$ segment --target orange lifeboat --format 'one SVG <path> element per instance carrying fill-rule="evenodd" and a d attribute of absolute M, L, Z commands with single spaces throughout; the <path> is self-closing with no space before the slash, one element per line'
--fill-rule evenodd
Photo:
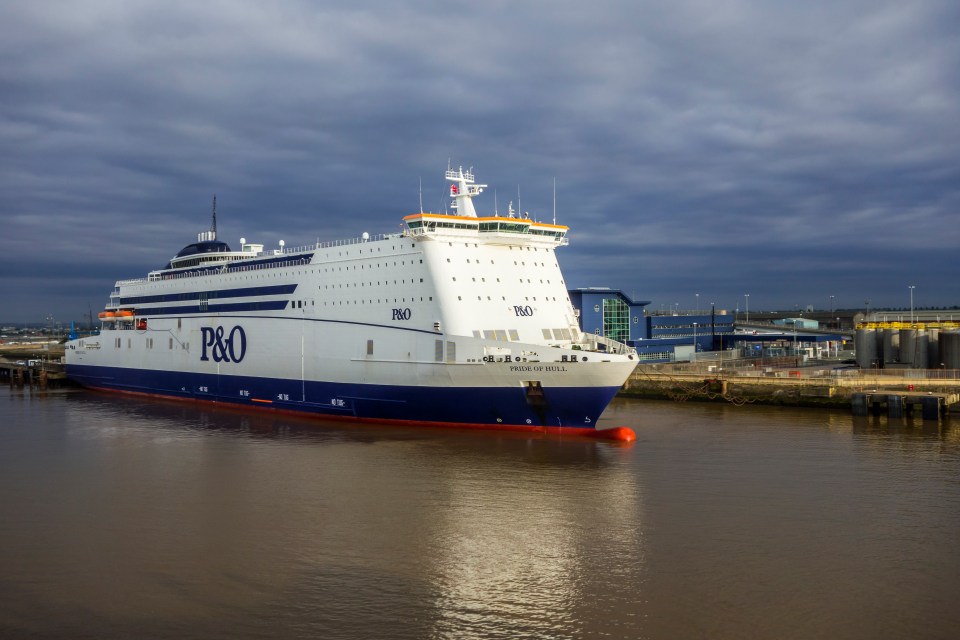
<path fill-rule="evenodd" d="M 116 319 L 116 313 L 112 311 L 103 311 L 98 314 L 99 319 L 104 322 L 114 322 Z"/>
<path fill-rule="evenodd" d="M 116 316 L 118 320 L 126 322 L 132 322 L 135 314 L 134 310 L 128 309 L 122 309 L 116 312 Z"/>

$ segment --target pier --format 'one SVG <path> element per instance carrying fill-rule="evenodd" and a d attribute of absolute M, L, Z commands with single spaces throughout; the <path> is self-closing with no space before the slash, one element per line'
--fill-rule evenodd
<path fill-rule="evenodd" d="M 62 386 L 68 384 L 62 359 L 64 352 L 64 345 L 44 339 L 4 344 L 0 341 L 0 384 L 5 383 L 15 387 L 35 387 L 43 389 Z"/>
<path fill-rule="evenodd" d="M 960 410 L 960 370 L 864 370 L 839 366 L 837 362 L 798 363 L 792 358 L 765 361 L 762 365 L 749 359 L 728 358 L 706 362 L 666 364 L 639 364 L 621 391 L 620 395 L 686 401 L 702 401 L 826 408 L 851 411 L 854 416 L 883 415 L 895 419 L 920 417 L 924 420 L 939 420 Z"/>
<path fill-rule="evenodd" d="M 954 393 L 937 393 L 931 392 L 921 393 L 892 390 L 877 390 L 869 392 L 860 392 L 851 394 L 851 405 L 854 416 L 881 415 L 885 414 L 890 418 L 901 418 L 916 415 L 916 407 L 920 408 L 920 413 L 924 421 L 930 420 L 937 421 L 945 414 L 950 406 L 957 404 L 960 399 L 960 394 Z"/>
<path fill-rule="evenodd" d="M 13 364 L 4 362 L 0 364 L 0 383 L 4 382 L 14 387 L 37 387 L 42 389 L 62 386 L 68 382 L 63 370 L 63 365 L 46 363 L 43 368 Z"/>

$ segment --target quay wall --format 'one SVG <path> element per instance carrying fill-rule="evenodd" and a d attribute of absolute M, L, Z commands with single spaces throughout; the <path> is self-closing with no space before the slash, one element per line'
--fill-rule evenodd
<path fill-rule="evenodd" d="M 960 371 L 952 370 L 904 370 L 898 374 L 892 371 L 862 371 L 858 369 L 835 369 L 800 367 L 757 371 L 750 369 L 711 370 L 707 367 L 674 367 L 667 365 L 646 365 L 640 364 L 624 385 L 619 395 L 626 397 L 665 399 L 677 401 L 707 401 L 746 404 L 752 403 L 774 405 L 850 409 L 853 394 L 872 392 L 878 390 L 910 392 L 916 394 L 960 394 Z M 952 405 L 947 408 L 952 412 L 960 412 L 960 406 Z"/>

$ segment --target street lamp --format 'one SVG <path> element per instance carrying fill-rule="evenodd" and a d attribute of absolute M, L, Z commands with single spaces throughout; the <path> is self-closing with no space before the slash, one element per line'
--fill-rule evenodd
<path fill-rule="evenodd" d="M 694 358 L 692 359 L 696 360 L 697 344 L 697 329 L 698 323 L 694 322 L 693 324 L 694 334 L 694 339 L 693 343 L 694 349 Z"/>
<path fill-rule="evenodd" d="M 911 320 L 911 324 L 915 323 L 914 322 L 914 314 L 913 293 L 915 288 L 914 284 L 909 286 L 910 294 L 910 304 Z"/>
<path fill-rule="evenodd" d="M 799 355 L 797 347 L 797 318 L 794 318 L 793 329 L 794 327 L 794 351 L 796 366 L 799 367 Z"/>
<path fill-rule="evenodd" d="M 696 312 L 698 316 L 700 312 L 699 301 L 699 293 L 695 293 L 696 301 Z"/>
<path fill-rule="evenodd" d="M 830 312 L 832 316 L 833 314 L 834 306 L 834 302 L 835 296 L 833 295 L 829 295 L 830 301 Z"/>
<path fill-rule="evenodd" d="M 746 317 L 745 322 L 749 324 L 749 300 L 750 294 L 748 293 L 746 294 L 745 295 L 745 309 Z"/>

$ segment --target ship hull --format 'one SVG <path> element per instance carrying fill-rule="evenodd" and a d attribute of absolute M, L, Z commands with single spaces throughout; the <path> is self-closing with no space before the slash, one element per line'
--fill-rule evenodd
<path fill-rule="evenodd" d="M 473 387 L 411 386 L 366 384 L 252 377 L 79 365 L 67 365 L 67 375 L 79 384 L 93 389 L 188 400 L 194 400 L 368 422 L 464 427 L 501 428 L 508 429 L 593 431 L 596 420 L 621 387 L 560 387 L 543 389 L 543 396 L 532 402 L 520 384 L 504 387 L 477 386 Z M 240 391 L 249 391 L 249 395 L 240 395 Z"/>

